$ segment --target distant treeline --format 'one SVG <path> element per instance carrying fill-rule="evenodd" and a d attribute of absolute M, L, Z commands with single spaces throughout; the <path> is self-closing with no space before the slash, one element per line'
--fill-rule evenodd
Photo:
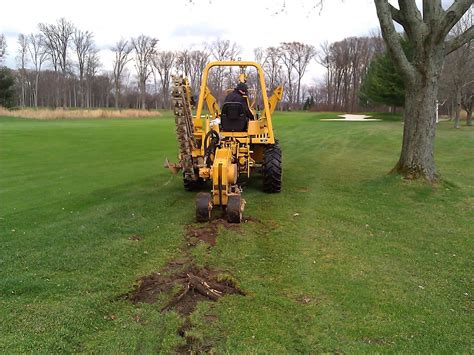
<path fill-rule="evenodd" d="M 38 33 L 18 36 L 18 50 L 16 54 L 16 68 L 10 70 L 3 68 L 0 77 L 0 106 L 86 108 L 105 107 L 149 109 L 154 108 L 169 108 L 171 75 L 177 73 L 183 74 L 189 77 L 195 96 L 199 91 L 201 75 L 206 64 L 212 60 L 238 60 L 242 50 L 239 44 L 226 40 L 217 40 L 192 49 L 180 51 L 168 51 L 160 48 L 159 39 L 144 35 L 133 38 L 118 40 L 110 49 L 114 56 L 111 68 L 100 62 L 99 52 L 92 32 L 82 30 L 68 20 L 61 18 L 54 24 L 38 23 Z M 270 92 L 278 85 L 284 85 L 284 97 L 278 109 L 305 109 L 355 112 L 374 108 L 359 100 L 360 87 L 372 60 L 385 51 L 384 43 L 380 36 L 375 35 L 370 37 L 353 37 L 332 43 L 324 43 L 317 46 L 296 42 L 281 43 L 278 47 L 254 48 L 254 60 L 262 64 L 265 72 L 267 88 Z M 208 85 L 215 96 L 221 101 L 227 89 L 235 86 L 238 69 L 216 68 L 211 70 Z M 309 85 L 302 84 L 309 64 L 314 60 L 326 69 L 324 78 Z M 0 33 L 0 64 L 5 58 L 7 47 L 5 36 Z M 249 87 L 259 92 L 255 72 L 249 71 Z M 13 86 L 9 92 L 3 89 L 11 75 Z"/>

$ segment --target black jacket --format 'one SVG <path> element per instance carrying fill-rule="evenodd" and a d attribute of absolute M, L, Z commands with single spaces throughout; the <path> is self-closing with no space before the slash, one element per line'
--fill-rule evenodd
<path fill-rule="evenodd" d="M 242 103 L 246 116 L 250 119 L 254 119 L 254 117 L 252 113 L 249 108 L 248 104 L 247 97 L 245 97 L 237 90 L 233 90 L 232 92 L 227 95 L 224 101 L 224 103 L 231 102 L 238 102 Z"/>

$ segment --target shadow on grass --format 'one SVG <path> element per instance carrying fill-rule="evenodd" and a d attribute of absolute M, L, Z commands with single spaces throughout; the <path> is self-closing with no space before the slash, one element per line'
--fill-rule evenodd
<path fill-rule="evenodd" d="M 413 201 L 426 203 L 443 201 L 448 198 L 452 201 L 460 201 L 463 197 L 461 190 L 457 184 L 447 180 L 441 180 L 435 186 L 424 181 L 404 179 L 401 175 L 393 173 L 389 173 L 371 179 L 361 180 L 359 187 L 361 192 L 373 195 L 389 195 L 409 198 Z"/>

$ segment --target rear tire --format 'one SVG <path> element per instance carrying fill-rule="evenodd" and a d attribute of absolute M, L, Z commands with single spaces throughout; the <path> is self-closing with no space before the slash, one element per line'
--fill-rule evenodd
<path fill-rule="evenodd" d="M 196 218 L 197 222 L 209 222 L 211 218 L 212 204 L 212 198 L 210 193 L 205 193 L 201 192 L 203 193 L 198 193 L 196 199 Z"/>
<path fill-rule="evenodd" d="M 264 150 L 263 164 L 262 168 L 263 178 L 263 191 L 270 193 L 277 193 L 281 191 L 282 179 L 282 157 L 281 148 L 276 140 L 274 145 L 265 145 Z"/>
<path fill-rule="evenodd" d="M 228 203 L 226 208 L 227 220 L 230 223 L 241 223 L 242 219 L 242 200 L 240 195 L 231 195 L 228 199 Z"/>

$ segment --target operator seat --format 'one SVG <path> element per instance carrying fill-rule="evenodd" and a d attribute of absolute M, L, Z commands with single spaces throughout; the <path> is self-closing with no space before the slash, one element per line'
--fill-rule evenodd
<path fill-rule="evenodd" d="M 242 132 L 247 130 L 248 122 L 248 118 L 246 117 L 242 103 L 238 102 L 228 102 L 223 105 L 221 112 L 221 127 L 223 131 L 232 132 Z"/>

